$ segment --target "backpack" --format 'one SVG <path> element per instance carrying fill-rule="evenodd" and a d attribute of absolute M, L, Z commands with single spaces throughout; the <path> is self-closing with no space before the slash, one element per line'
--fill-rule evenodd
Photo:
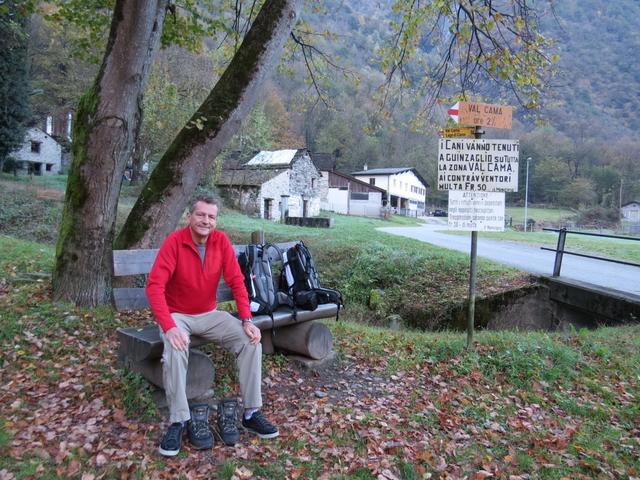
<path fill-rule="evenodd" d="M 294 303 L 285 292 L 278 290 L 279 282 L 274 274 L 272 261 L 282 261 L 282 253 L 278 247 L 272 244 L 263 245 L 247 245 L 244 252 L 238 254 L 238 262 L 245 279 L 245 286 L 248 293 L 251 313 L 259 315 L 263 314 L 268 315 L 272 321 L 272 334 L 276 333 L 273 327 L 275 321 L 273 313 L 281 304 L 294 308 Z M 270 249 L 275 250 L 277 255 L 272 258 L 269 254 Z"/>
<path fill-rule="evenodd" d="M 269 246 L 265 245 L 247 245 L 244 252 L 241 252 L 238 257 L 238 262 L 245 278 L 245 285 L 249 296 L 250 308 L 251 312 L 255 314 L 267 314 L 273 318 L 273 312 L 279 305 L 276 285 L 274 281 L 271 266 L 267 252 Z"/>
<path fill-rule="evenodd" d="M 281 289 L 286 291 L 296 307 L 308 310 L 315 310 L 319 304 L 335 303 L 338 307 L 336 318 L 338 320 L 340 307 L 344 305 L 341 293 L 337 290 L 322 287 L 319 278 L 313 259 L 310 252 L 302 241 L 282 253 L 283 263 L 283 269 L 281 279 Z"/>

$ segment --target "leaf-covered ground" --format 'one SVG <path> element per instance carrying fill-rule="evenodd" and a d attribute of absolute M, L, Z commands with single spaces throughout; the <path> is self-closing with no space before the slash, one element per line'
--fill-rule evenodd
<path fill-rule="evenodd" d="M 538 333 L 480 333 L 474 353 L 465 353 L 463 334 L 398 332 L 367 328 L 346 322 L 332 325 L 338 357 L 334 365 L 319 372 L 304 371 L 280 355 L 266 358 L 264 366 L 265 413 L 280 427 L 281 437 L 265 442 L 243 433 L 240 444 L 230 448 L 217 443 L 211 451 L 195 451 L 187 445 L 176 459 L 164 459 L 156 451 L 166 424 L 153 405 L 143 383 L 135 376 L 122 374 L 117 365 L 115 327 L 141 323 L 144 314 L 113 316 L 108 309 L 88 312 L 50 303 L 47 281 L 21 284 L 8 277 L 0 281 L 0 478 L 82 478 L 272 478 L 403 479 L 434 478 L 615 478 L 636 479 L 640 474 L 640 325 L 558 335 Z M 219 396 L 237 390 L 228 357 L 214 350 L 218 367 Z"/>

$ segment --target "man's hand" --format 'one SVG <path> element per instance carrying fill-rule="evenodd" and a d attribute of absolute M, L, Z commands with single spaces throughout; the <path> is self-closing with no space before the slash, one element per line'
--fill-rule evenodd
<path fill-rule="evenodd" d="M 261 339 L 261 332 L 259 328 L 254 325 L 251 321 L 243 321 L 243 329 L 245 333 L 249 338 L 252 345 L 256 345 Z"/>
<path fill-rule="evenodd" d="M 188 350 L 189 342 L 189 338 L 187 334 L 178 327 L 174 327 L 165 332 L 165 335 L 169 341 L 171 345 L 175 350 L 184 351 Z"/>

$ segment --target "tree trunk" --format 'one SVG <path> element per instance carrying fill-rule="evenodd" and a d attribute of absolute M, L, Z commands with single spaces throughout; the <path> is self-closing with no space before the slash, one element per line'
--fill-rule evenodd
<path fill-rule="evenodd" d="M 140 126 L 143 93 L 153 59 L 159 45 L 167 0 L 141 0 L 137 1 L 117 0 L 113 16 L 109 38 L 101 68 L 93 85 L 80 99 L 73 134 L 73 161 L 70 168 L 64 208 L 57 248 L 53 279 L 54 299 L 74 302 L 79 305 L 92 306 L 104 303 L 109 299 L 112 265 L 111 255 L 117 205 L 124 170 L 133 148 Z"/>
<path fill-rule="evenodd" d="M 116 248 L 144 248 L 157 247 L 168 233 L 174 229 L 198 181 L 236 131 L 252 107 L 267 75 L 277 63 L 289 35 L 298 18 L 301 0 L 267 0 L 264 4 L 236 54 L 208 97 L 177 136 L 152 173 L 116 241 Z"/>

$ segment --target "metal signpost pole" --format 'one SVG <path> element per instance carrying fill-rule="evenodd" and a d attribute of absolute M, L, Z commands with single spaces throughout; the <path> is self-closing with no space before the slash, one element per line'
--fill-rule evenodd
<path fill-rule="evenodd" d="M 528 210 L 527 212 L 528 206 L 528 195 L 529 173 L 529 163 L 532 157 L 528 157 L 526 161 L 526 174 L 525 197 L 524 220 L 524 231 L 526 234 L 527 230 L 528 215 L 527 217 Z"/>
<path fill-rule="evenodd" d="M 467 342 L 466 347 L 468 351 L 473 348 L 474 323 L 475 315 L 476 282 L 477 262 L 477 244 L 478 232 L 474 229 L 471 233 L 470 271 L 469 284 L 469 299 L 468 308 L 467 331 Z M 480 126 L 476 126 L 474 135 L 478 140 L 485 133 Z"/>

